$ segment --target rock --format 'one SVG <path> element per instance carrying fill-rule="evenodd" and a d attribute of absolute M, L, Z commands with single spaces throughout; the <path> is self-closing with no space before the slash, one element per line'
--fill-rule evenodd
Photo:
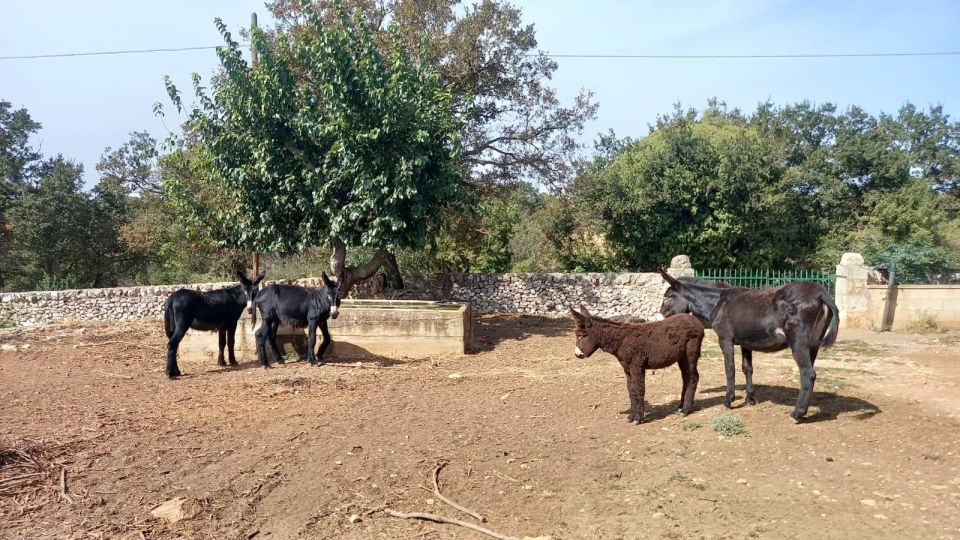
<path fill-rule="evenodd" d="M 860 500 L 860 503 L 867 506 L 874 507 L 877 505 L 876 501 L 872 499 L 864 499 Z"/>
<path fill-rule="evenodd" d="M 174 524 L 180 521 L 195 518 L 201 511 L 200 504 L 196 501 L 181 497 L 177 497 L 163 503 L 152 510 L 150 514 L 169 523 Z"/>
<path fill-rule="evenodd" d="M 747 484 L 747 480 L 743 478 L 739 478 L 741 479 L 737 479 L 736 482 L 738 484 L 743 484 L 743 485 Z"/>
<path fill-rule="evenodd" d="M 12 352 L 17 350 L 16 346 L 12 344 L 3 344 L 1 345 L 0 346 L 0 351 Z"/>
<path fill-rule="evenodd" d="M 657 512 L 652 515 L 652 516 L 654 519 L 658 519 L 664 517 L 665 515 L 665 514 L 661 512 Z"/>
<path fill-rule="evenodd" d="M 351 523 L 355 523 L 361 521 L 361 520 L 360 516 L 356 514 L 353 514 L 349 516 L 348 521 Z"/>

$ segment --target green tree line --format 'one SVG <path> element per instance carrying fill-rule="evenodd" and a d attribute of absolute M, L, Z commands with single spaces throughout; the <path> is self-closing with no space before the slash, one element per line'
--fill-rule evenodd
<path fill-rule="evenodd" d="M 713 100 L 702 111 L 678 107 L 658 117 L 645 136 L 633 140 L 602 133 L 588 158 L 576 142 L 598 106 L 588 92 L 564 105 L 548 84 L 557 64 L 538 53 L 534 27 L 522 23 L 520 10 L 505 0 L 487 0 L 465 7 L 454 0 L 417 0 L 318 2 L 279 0 L 268 4 L 278 24 L 249 34 L 261 62 L 252 66 L 224 26 L 219 73 L 207 82 L 194 75 L 191 98 L 184 98 L 174 80 L 166 80 L 170 103 L 182 117 L 182 135 L 159 144 L 143 131 L 101 156 L 92 190 L 84 190 L 82 166 L 62 156 L 44 157 L 29 144 L 42 127 L 26 110 L 0 100 L 0 218 L 0 285 L 5 291 L 219 280 L 249 264 L 250 250 L 263 251 L 271 277 L 296 277 L 332 268 L 354 282 L 382 271 L 396 285 L 402 272 L 631 271 L 654 269 L 680 253 L 690 254 L 698 267 L 833 268 L 843 251 L 860 250 L 874 266 L 895 259 L 905 279 L 922 279 L 960 267 L 960 186 L 957 179 L 960 126 L 938 107 L 906 105 L 894 114 L 872 115 L 855 106 L 842 110 L 831 104 L 763 104 L 746 113 Z M 158 103 L 154 111 L 165 116 L 172 110 Z"/>

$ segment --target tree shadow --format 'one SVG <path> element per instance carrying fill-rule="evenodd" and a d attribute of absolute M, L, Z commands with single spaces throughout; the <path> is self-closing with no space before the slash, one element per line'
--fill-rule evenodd
<path fill-rule="evenodd" d="M 471 353 L 483 352 L 493 350 L 498 344 L 508 341 L 522 341 L 532 336 L 556 337 L 565 335 L 573 331 L 574 325 L 573 321 L 568 317 L 553 317 L 530 315 L 500 314 L 486 314 L 474 316 L 473 327 L 473 338 L 470 348 Z"/>
<path fill-rule="evenodd" d="M 832 392 L 814 390 L 811 397 L 810 407 L 819 410 L 814 414 L 809 414 L 803 418 L 802 423 L 812 423 L 837 420 L 840 414 L 849 413 L 856 413 L 851 417 L 856 420 L 865 420 L 883 412 L 877 405 L 860 398 L 842 395 Z M 795 406 L 799 391 L 799 387 L 792 387 L 773 385 L 755 384 L 755 396 L 759 402 L 769 401 L 777 404 L 791 407 Z M 697 394 L 720 392 L 718 396 L 706 399 L 707 402 L 714 402 L 722 406 L 726 389 L 725 385 L 699 390 Z M 744 395 L 740 393 L 734 403 L 732 409 L 738 409 L 747 406 L 744 401 Z M 734 389 L 745 392 L 745 385 L 736 385 Z"/>

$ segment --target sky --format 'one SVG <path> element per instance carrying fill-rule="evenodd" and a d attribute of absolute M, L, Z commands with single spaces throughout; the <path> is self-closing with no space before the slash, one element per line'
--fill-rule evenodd
<path fill-rule="evenodd" d="M 675 0 L 670 2 L 629 0 L 515 0 L 527 22 L 535 25 L 540 50 L 557 54 L 777 54 L 960 51 L 960 3 L 953 0 L 898 1 L 890 0 Z M 767 99 L 780 105 L 803 100 L 861 106 L 871 113 L 894 112 L 909 101 L 920 106 L 940 105 L 956 119 L 960 119 L 960 56 L 884 58 L 704 60 L 560 59 L 552 82 L 562 100 L 569 103 L 582 88 L 592 91 L 599 104 L 597 119 L 588 124 L 581 138 L 586 144 L 611 127 L 620 136 L 642 137 L 659 114 L 670 112 L 675 103 L 702 108 L 711 96 L 748 111 Z M 61 154 L 84 163 L 88 187 L 97 181 L 95 166 L 105 147 L 123 145 L 131 131 L 148 130 L 161 141 L 169 130 L 153 113 L 153 104 L 161 101 L 167 108 L 166 124 L 174 129 L 178 123 L 161 82 L 167 74 L 188 94 L 193 71 L 207 78 L 218 63 L 213 49 L 186 52 L 0 61 L 0 98 L 27 109 L 44 127 L 33 143 L 46 155 Z M 212 20 L 220 16 L 235 35 L 256 11 L 262 27 L 271 23 L 262 0 L 168 0 L 162 3 L 107 0 L 88 2 L 6 0 L 0 26 L 0 56 L 115 50 L 208 46 L 222 43 Z"/>

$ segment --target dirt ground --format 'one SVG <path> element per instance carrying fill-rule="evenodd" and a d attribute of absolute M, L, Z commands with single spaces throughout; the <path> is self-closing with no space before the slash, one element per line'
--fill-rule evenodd
<path fill-rule="evenodd" d="M 507 535 L 561 538 L 960 538 L 960 428 L 960 334 L 915 335 L 841 331 L 841 341 L 817 360 L 818 377 L 809 420 L 797 425 L 788 416 L 799 390 L 796 369 L 788 355 L 754 355 L 760 405 L 744 407 L 739 383 L 737 409 L 724 411 L 722 362 L 712 334 L 705 341 L 696 411 L 685 419 L 674 414 L 681 381 L 676 367 L 647 375 L 647 423 L 630 426 L 622 413 L 629 405 L 622 371 L 614 358 L 601 352 L 586 360 L 576 360 L 570 320 L 490 315 L 476 321 L 477 353 L 457 357 L 367 362 L 358 367 L 311 367 L 303 361 L 265 370 L 251 363 L 232 369 L 205 362 L 181 361 L 184 378 L 170 382 L 162 376 L 164 339 L 158 321 L 121 325 L 62 325 L 44 330 L 0 331 L 0 455 L 0 538 L 352 538 L 485 538 L 465 528 L 387 516 L 381 509 L 428 512 L 473 522 L 473 518 L 442 503 L 431 491 L 436 463 L 448 462 L 440 474 L 442 494 L 487 518 L 483 526 Z M 154 507 L 175 497 L 186 497 L 190 518 L 171 525 L 150 515 Z M 746 433 L 724 437 L 712 428 L 722 414 L 739 417 Z"/>

